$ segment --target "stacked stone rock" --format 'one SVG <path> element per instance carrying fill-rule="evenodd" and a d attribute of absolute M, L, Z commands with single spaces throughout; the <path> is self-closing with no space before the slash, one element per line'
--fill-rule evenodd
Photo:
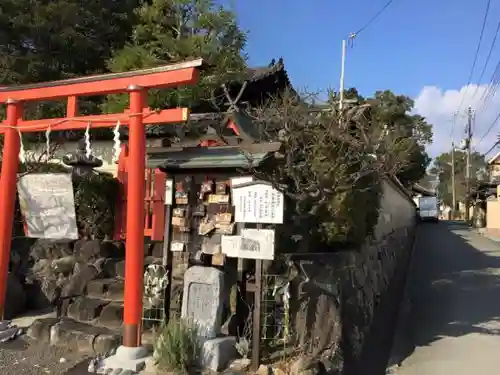
<path fill-rule="evenodd" d="M 38 310 L 48 308 L 55 308 L 58 318 L 40 319 L 34 323 L 27 333 L 35 339 L 46 341 L 53 345 L 68 345 L 73 343 L 84 351 L 105 352 L 119 343 L 123 316 L 123 300 L 125 269 L 125 250 L 123 242 L 94 240 L 60 241 L 37 240 L 30 245 L 25 241 L 23 247 L 18 241 L 13 251 L 12 277 L 20 282 L 12 284 L 26 295 L 27 304 L 17 307 L 13 314 L 19 313 L 23 310 Z M 179 313 L 181 308 L 183 275 L 186 268 L 182 259 L 176 257 L 174 261 L 171 306 L 172 313 Z M 163 247 L 161 243 L 145 245 L 145 266 L 162 263 Z"/>

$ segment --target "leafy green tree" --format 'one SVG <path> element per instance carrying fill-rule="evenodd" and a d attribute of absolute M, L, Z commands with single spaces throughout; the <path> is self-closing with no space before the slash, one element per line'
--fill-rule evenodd
<path fill-rule="evenodd" d="M 374 122 L 382 125 L 387 126 L 388 134 L 397 137 L 398 141 L 394 142 L 394 147 L 391 151 L 396 157 L 397 161 L 403 163 L 402 169 L 398 171 L 397 176 L 404 185 L 409 185 L 420 180 L 425 174 L 426 169 L 430 163 L 430 159 L 425 150 L 425 146 L 429 144 L 432 140 L 432 126 L 426 122 L 422 116 L 411 114 L 414 104 L 413 100 L 406 96 L 402 95 L 397 95 L 388 90 L 376 92 L 372 102 L 374 105 Z"/>
<path fill-rule="evenodd" d="M 246 65 L 246 61 L 243 51 L 247 37 L 239 27 L 233 12 L 220 6 L 215 6 L 216 2 L 209 0 L 152 0 L 144 3 L 135 11 L 138 20 L 133 29 L 132 40 L 124 48 L 117 51 L 107 64 L 112 72 L 118 72 L 176 62 L 197 58 L 203 58 L 208 67 L 202 74 L 200 83 L 193 87 L 172 90 L 154 91 L 149 94 L 149 105 L 154 108 L 160 108 L 176 106 L 184 106 L 203 108 L 212 108 L 226 101 L 226 98 L 216 98 L 213 94 L 215 89 L 220 87 L 221 83 L 227 83 L 229 78 L 236 79 L 241 75 Z M 122 111 L 128 104 L 127 95 L 115 95 L 109 97 L 104 110 L 111 112 Z"/>
<path fill-rule="evenodd" d="M 431 175 L 433 174 L 426 173 L 422 179 L 418 181 L 418 185 L 429 190 L 433 190 L 435 189 L 438 182 L 437 177 L 436 175 Z"/>
<path fill-rule="evenodd" d="M 106 62 L 111 56 L 113 50 L 122 48 L 130 36 L 134 19 L 134 10 L 139 4 L 139 0 L 96 0 L 92 1 L 70 0 L 2 0 L 0 4 L 0 85 L 30 83 L 63 79 L 106 72 Z M 35 103 L 27 105 L 27 118 L 54 117 L 64 114 L 64 105 L 60 103 Z M 81 101 L 81 110 L 85 113 L 98 111 L 98 99 Z"/>
<path fill-rule="evenodd" d="M 439 181 L 437 189 L 439 197 L 447 205 L 452 206 L 452 158 L 451 151 L 439 155 L 434 161 L 431 169 L 431 173 L 438 175 Z M 455 150 L 455 184 L 456 198 L 457 202 L 465 201 L 466 193 L 466 151 Z M 474 151 L 471 155 L 471 172 L 470 185 L 472 187 L 484 178 L 484 173 L 486 169 L 486 163 L 483 155 Z"/>
<path fill-rule="evenodd" d="M 372 126 L 381 126 L 386 128 L 386 136 L 392 137 L 391 148 L 386 150 L 387 156 L 392 159 L 392 164 L 401 166 L 396 168 L 397 176 L 404 185 L 408 186 L 425 176 L 425 172 L 431 160 L 426 152 L 425 147 L 432 142 L 432 126 L 421 116 L 411 114 L 414 104 L 412 99 L 403 95 L 397 95 L 389 90 L 375 92 L 374 97 L 368 98 L 361 96 L 355 88 L 350 88 L 343 93 L 348 106 L 368 103 L 372 105 L 371 120 Z M 338 100 L 338 95 L 332 93 L 329 98 L 330 102 Z"/>

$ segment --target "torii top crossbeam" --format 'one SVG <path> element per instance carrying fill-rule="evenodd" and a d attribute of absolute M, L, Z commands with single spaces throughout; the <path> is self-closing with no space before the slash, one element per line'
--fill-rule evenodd
<path fill-rule="evenodd" d="M 121 73 L 107 74 L 57 81 L 0 88 L 0 103 L 51 100 L 68 98 L 66 118 L 60 118 L 25 121 L 20 119 L 17 124 L 17 128 L 23 132 L 36 132 L 48 130 L 49 125 L 52 131 L 84 129 L 90 121 L 93 128 L 111 127 L 118 120 L 125 125 L 131 118 L 130 114 L 98 115 L 77 117 L 77 98 L 83 96 L 90 96 L 122 93 L 136 87 L 144 89 L 158 89 L 195 84 L 199 78 L 198 70 L 202 65 L 202 59 L 192 61 L 152 68 Z M 188 110 L 184 108 L 175 108 L 146 114 L 144 120 L 145 124 L 169 123 L 186 121 L 188 117 Z M 6 127 L 1 127 L 0 132 L 4 134 Z"/>
<path fill-rule="evenodd" d="M 121 73 L 99 75 L 51 82 L 0 88 L 0 104 L 5 103 L 7 107 L 7 116 L 5 121 L 0 124 L 0 132 L 4 134 L 4 143 L 0 182 L 0 316 L 4 311 L 16 189 L 16 179 L 19 163 L 20 133 L 29 132 L 71 130 L 113 126 L 118 122 L 129 127 L 129 138 L 128 142 L 129 156 L 129 184 L 127 192 L 126 257 L 125 265 L 124 346 L 131 347 L 140 347 L 140 333 L 142 310 L 144 237 L 145 139 L 144 124 L 178 123 L 188 120 L 188 108 L 180 108 L 151 111 L 146 107 L 147 89 L 171 88 L 181 85 L 191 85 L 197 82 L 203 61 L 199 59 L 155 68 Z M 130 109 L 125 113 L 90 116 L 78 116 L 77 103 L 78 97 L 121 93 L 130 92 Z M 33 101 L 57 100 L 67 98 L 67 106 L 66 117 L 57 119 L 23 120 L 23 102 Z"/>

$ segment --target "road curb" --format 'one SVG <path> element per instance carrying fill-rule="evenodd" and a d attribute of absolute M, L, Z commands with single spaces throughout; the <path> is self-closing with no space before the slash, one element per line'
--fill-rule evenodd
<path fill-rule="evenodd" d="M 491 236 L 488 234 L 487 234 L 485 230 L 480 230 L 483 228 L 476 228 L 476 232 L 487 239 L 496 243 L 500 243 L 500 238 L 498 238 Z"/>

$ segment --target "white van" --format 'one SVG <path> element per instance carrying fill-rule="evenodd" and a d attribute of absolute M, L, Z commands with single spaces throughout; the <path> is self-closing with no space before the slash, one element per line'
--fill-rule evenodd
<path fill-rule="evenodd" d="M 421 220 L 428 220 L 432 221 L 437 222 L 439 218 L 439 209 L 437 197 L 420 197 L 415 199 L 415 202 L 419 210 L 418 212 Z"/>

